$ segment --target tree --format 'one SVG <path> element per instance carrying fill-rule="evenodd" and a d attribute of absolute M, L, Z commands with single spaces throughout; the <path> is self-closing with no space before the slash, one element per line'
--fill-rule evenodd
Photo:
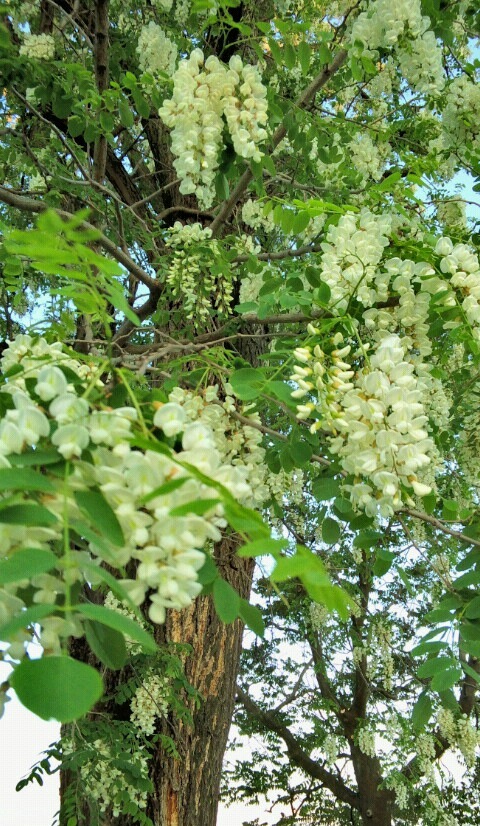
<path fill-rule="evenodd" d="M 4 346 L 1 437 L 1 637 L 9 643 L 10 683 L 30 709 L 63 721 L 62 764 L 62 822 L 212 826 L 215 821 L 221 764 L 233 707 L 243 622 L 262 635 L 260 611 L 248 603 L 255 557 L 271 553 L 275 588 L 284 581 L 290 610 L 300 615 L 305 595 L 341 617 L 333 648 L 370 629 L 369 598 L 379 614 L 395 599 L 416 599 L 414 635 L 431 619 L 433 636 L 424 640 L 416 678 L 424 687 L 413 721 L 426 726 L 430 702 L 447 708 L 457 732 L 459 711 L 472 712 L 477 679 L 478 483 L 476 444 L 479 274 L 475 228 L 464 219 L 465 200 L 447 189 L 459 169 L 478 177 L 478 65 L 468 48 L 479 27 L 476 4 L 387 3 L 212 3 L 40 0 L 40 4 L 11 2 L 2 10 L 1 63 L 3 82 L 2 287 Z M 349 672 L 350 746 L 359 774 L 367 773 L 374 809 L 356 806 L 365 822 L 384 823 L 399 801 L 399 788 L 378 788 L 385 776 L 358 743 L 365 717 L 365 664 L 361 658 Z M 338 571 L 315 542 L 300 504 L 304 496 L 320 524 L 322 541 L 338 553 Z M 393 563 L 393 550 L 408 542 L 423 525 L 426 535 L 406 569 Z M 449 594 L 431 616 L 424 589 L 431 580 L 442 583 Z M 447 542 L 451 568 L 462 576 L 451 582 L 436 558 Z M 24 654 L 33 632 L 46 653 L 38 662 Z M 390 630 L 397 646 L 406 633 L 401 615 Z M 317 652 L 315 676 L 320 694 L 323 651 Z M 44 318 L 28 320 L 28 311 L 40 303 Z M 306 741 L 307 756 L 324 741 Z M 63 699 L 66 679 L 76 688 Z M 292 633 L 304 639 L 305 621 Z M 455 636 L 437 640 L 448 626 Z"/>

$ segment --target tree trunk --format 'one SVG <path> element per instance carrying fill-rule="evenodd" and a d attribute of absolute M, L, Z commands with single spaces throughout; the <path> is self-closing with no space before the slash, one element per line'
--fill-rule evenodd
<path fill-rule="evenodd" d="M 156 756 L 151 777 L 156 788 L 147 812 L 156 826 L 215 826 L 217 814 L 222 764 L 234 707 L 236 682 L 240 659 L 243 625 L 239 620 L 230 625 L 224 625 L 217 617 L 211 597 L 200 597 L 193 605 L 181 612 L 170 612 L 163 630 L 166 641 L 189 643 L 192 647 L 192 654 L 185 659 L 185 674 L 192 686 L 199 691 L 203 701 L 198 709 L 191 704 L 193 726 L 181 721 L 174 721 L 174 739 L 181 758 L 174 760 L 160 749 Z M 235 554 L 237 539 L 225 539 L 217 549 L 216 560 L 222 575 L 244 598 L 248 598 L 252 583 L 254 560 L 240 559 Z M 165 733 L 172 735 L 171 729 L 165 729 Z"/>
<path fill-rule="evenodd" d="M 156 640 L 161 645 L 172 643 L 188 643 L 191 647 L 191 653 L 184 657 L 184 670 L 188 681 L 200 693 L 202 700 L 198 709 L 193 699 L 184 699 L 194 720 L 192 725 L 173 717 L 162 720 L 160 730 L 174 740 L 180 758 L 175 759 L 160 747 L 151 760 L 149 776 L 154 785 L 154 792 L 149 796 L 146 812 L 156 826 L 215 826 L 216 822 L 222 766 L 233 711 L 243 629 L 243 623 L 239 621 L 226 625 L 219 620 L 214 609 L 212 597 L 200 597 L 188 608 L 181 611 L 168 611 L 165 625 L 156 627 Z M 238 542 L 237 537 L 227 537 L 218 545 L 214 556 L 222 576 L 246 599 L 249 595 L 253 578 L 254 560 L 238 558 L 235 553 Z M 113 701 L 102 701 L 99 708 L 92 711 L 93 720 L 96 711 L 106 712 L 114 719 L 125 713 L 124 708 Z M 92 662 L 92 658 L 84 639 L 72 641 L 72 655 L 79 659 Z M 127 814 L 112 819 L 104 814 L 101 826 L 133 826 L 134 820 Z M 104 678 L 107 695 L 122 682 L 122 672 L 107 672 Z M 61 785 L 61 797 L 65 798 L 70 777 L 64 772 Z M 86 824 L 90 824 L 87 803 L 83 811 Z"/>
<path fill-rule="evenodd" d="M 383 780 L 378 759 L 365 754 L 355 745 L 351 743 L 351 755 L 358 787 L 359 804 L 362 826 L 392 826 L 392 812 L 394 801 L 394 793 L 390 790 L 378 788 Z"/>

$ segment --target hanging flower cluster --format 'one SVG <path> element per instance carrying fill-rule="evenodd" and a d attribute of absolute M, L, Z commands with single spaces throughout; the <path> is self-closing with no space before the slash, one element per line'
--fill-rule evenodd
<path fill-rule="evenodd" d="M 438 95 L 446 82 L 442 59 L 442 53 L 431 28 L 430 19 L 423 15 L 420 0 L 401 0 L 393 5 L 386 0 L 377 0 L 370 4 L 368 10 L 361 13 L 354 22 L 351 32 L 351 48 L 355 51 L 359 42 L 375 57 L 378 49 L 395 49 L 401 70 L 408 81 L 417 92 Z"/>
<path fill-rule="evenodd" d="M 159 114 L 166 125 L 172 128 L 172 151 L 175 157 L 174 166 L 181 180 L 180 191 L 184 194 L 196 194 L 199 203 L 205 207 L 211 206 L 214 196 L 213 184 L 219 163 L 219 155 L 223 145 L 223 129 L 226 121 L 236 154 L 259 162 L 261 155 L 259 146 L 268 136 L 263 126 L 267 123 L 266 89 L 263 85 L 258 70 L 253 66 L 243 63 L 239 56 L 231 57 L 228 68 L 212 55 L 205 60 L 201 49 L 194 49 L 188 59 L 182 60 L 173 77 L 174 88 L 172 98 L 164 102 Z"/>
<path fill-rule="evenodd" d="M 138 41 L 137 52 L 139 56 L 139 65 L 141 70 L 149 73 L 155 76 L 162 72 L 170 76 L 174 73 L 178 53 L 178 49 L 175 43 L 171 41 L 161 27 L 151 20 L 147 26 L 143 26 Z"/>
<path fill-rule="evenodd" d="M 317 344 L 312 353 L 306 348 L 295 351 L 295 356 L 306 366 L 296 367 L 292 378 L 301 388 L 295 395 L 316 389 L 318 402 L 298 406 L 298 418 L 309 418 L 314 411 L 320 416 L 310 429 L 327 431 L 330 451 L 340 457 L 343 470 L 354 482 L 345 486 L 353 504 L 372 515 L 390 516 L 402 506 L 409 490 L 421 496 L 428 494 L 431 488 L 420 480 L 422 468 L 430 464 L 434 444 L 426 429 L 427 419 L 422 402 L 422 389 L 406 346 L 399 335 L 387 335 L 378 342 L 369 360 L 360 352 L 352 353 L 351 344 L 334 349 L 328 355 Z M 334 345 L 342 344 L 340 333 L 333 340 Z M 364 362 L 360 369 L 352 369 L 352 363 Z"/>
<path fill-rule="evenodd" d="M 52 35 L 46 34 L 35 35 L 35 34 L 27 33 L 23 35 L 23 43 L 20 47 L 19 52 L 21 56 L 36 60 L 52 60 L 55 55 L 55 41 Z"/>
<path fill-rule="evenodd" d="M 389 242 L 388 238 L 391 228 L 391 216 L 385 213 L 381 216 L 377 216 L 364 208 L 359 215 L 349 212 L 342 216 L 336 226 L 329 226 L 326 239 L 322 246 L 324 252 L 321 261 L 322 280 L 330 286 L 331 294 L 330 304 L 333 311 L 340 314 L 346 310 L 353 295 L 366 307 L 370 307 L 377 301 L 387 301 L 388 295 L 389 274 L 379 272 L 378 265 Z"/>
<path fill-rule="evenodd" d="M 263 458 L 256 429 L 228 424 L 228 404 L 195 404 L 193 395 L 176 388 L 167 404 L 157 404 L 151 425 L 175 444 L 171 450 L 166 443 L 163 451 L 137 449 L 130 443 L 137 433 L 145 433 L 145 422 L 139 422 L 135 407 L 108 408 L 98 397 L 102 387 L 93 366 L 82 365 L 62 352 L 59 344 L 50 345 L 44 340 L 19 335 L 7 348 L 2 359 L 2 371 L 8 375 L 1 396 L 7 409 L 0 423 L 0 467 L 6 469 L 21 463 L 26 452 L 30 464 L 41 469 L 39 495 L 21 489 L 13 494 L 14 504 L 23 506 L 32 517 L 31 524 L 21 524 L 4 510 L 0 526 L 0 555 L 9 559 L 22 549 L 51 549 L 59 556 L 53 570 L 32 577 L 33 603 L 52 605 L 52 615 L 58 597 L 67 599 L 70 587 L 77 581 L 95 582 L 95 566 L 104 561 L 121 571 L 133 559 L 136 563 L 136 579 L 122 577 L 118 581 L 135 604 L 140 605 L 149 593 L 149 616 L 153 622 L 164 622 L 166 608 L 182 609 L 202 591 L 196 575 L 205 561 L 204 545 L 219 540 L 225 523 L 218 491 L 194 476 L 196 469 L 223 485 L 240 503 L 255 501 L 260 476 L 254 474 L 255 463 Z M 48 653 L 59 653 L 62 639 L 83 634 L 82 616 L 74 611 L 41 619 L 40 640 Z M 25 607 L 16 582 L 0 590 L 0 622 L 7 622 Z M 97 534 L 96 508 L 107 509 L 114 536 Z M 30 636 L 22 630 L 9 647 L 11 659 L 19 659 Z M 85 492 L 94 497 L 93 505 L 85 504 Z M 198 507 L 202 500 L 208 500 L 204 508 Z"/>
<path fill-rule="evenodd" d="M 196 327 L 204 326 L 212 316 L 212 310 L 219 314 L 230 314 L 233 296 L 233 273 L 222 258 L 219 244 L 212 236 L 212 232 L 208 227 L 204 228 L 198 223 L 182 225 L 178 220 L 169 231 L 166 241 L 167 246 L 173 248 L 174 253 L 166 277 L 166 283 L 170 287 L 174 300 L 182 302 L 182 315 L 193 322 Z"/>

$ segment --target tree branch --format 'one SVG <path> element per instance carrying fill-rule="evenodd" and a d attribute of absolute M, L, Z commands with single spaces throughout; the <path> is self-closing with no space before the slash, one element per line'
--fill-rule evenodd
<path fill-rule="evenodd" d="M 109 77 L 109 66 L 108 13 L 108 6 L 109 0 L 96 0 L 95 7 L 95 48 L 94 52 L 95 68 L 95 77 L 98 91 L 101 98 L 108 87 Z M 105 175 L 107 155 L 107 140 L 105 134 L 101 133 L 95 140 L 93 168 L 93 176 L 95 181 L 100 182 L 104 179 Z M 100 107 L 103 108 L 103 100 Z"/>
<path fill-rule="evenodd" d="M 84 229 L 93 230 L 99 234 L 98 244 L 114 258 L 119 263 L 126 268 L 129 273 L 134 276 L 146 286 L 150 289 L 159 291 L 159 283 L 139 266 L 131 257 L 117 247 L 115 243 L 113 242 L 88 221 L 83 221 L 80 226 Z M 50 208 L 44 203 L 22 195 L 19 195 L 0 185 L 0 201 L 8 205 L 21 211 L 33 213 L 40 213 Z M 69 220 L 74 217 L 72 213 L 59 209 L 55 209 L 56 214 L 65 220 Z"/>
<path fill-rule="evenodd" d="M 261 725 L 279 735 L 286 745 L 289 758 L 293 763 L 304 771 L 309 776 L 319 781 L 334 794 L 336 798 L 359 810 L 359 795 L 345 785 L 343 781 L 321 766 L 306 753 L 296 738 L 288 728 L 280 722 L 275 713 L 261 709 L 241 687 L 237 686 L 237 698 L 248 714 L 255 718 Z"/>

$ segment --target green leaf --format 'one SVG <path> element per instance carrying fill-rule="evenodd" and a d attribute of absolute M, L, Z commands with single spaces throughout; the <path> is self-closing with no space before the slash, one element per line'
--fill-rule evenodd
<path fill-rule="evenodd" d="M 477 596 L 469 602 L 465 609 L 464 616 L 469 619 L 476 619 L 480 618 L 480 596 Z"/>
<path fill-rule="evenodd" d="M 339 539 L 341 535 L 341 529 L 339 523 L 335 520 L 329 517 L 324 519 L 322 526 L 322 538 L 325 543 L 329 545 L 335 544 Z"/>
<path fill-rule="evenodd" d="M 297 213 L 293 221 L 292 228 L 292 232 L 294 235 L 298 235 L 304 232 L 310 221 L 310 216 L 307 211 Z"/>
<path fill-rule="evenodd" d="M 253 368 L 243 368 L 234 372 L 230 378 L 230 383 L 232 386 L 234 394 L 240 399 L 246 401 L 250 401 L 256 399 L 261 393 L 267 383 L 264 374 L 261 370 Z"/>
<path fill-rule="evenodd" d="M 412 724 L 415 731 L 419 732 L 424 729 L 433 712 L 433 704 L 431 699 L 426 692 L 422 692 L 419 696 L 412 710 Z"/>
<path fill-rule="evenodd" d="M 109 668 L 113 670 L 119 670 L 124 666 L 127 658 L 125 639 L 121 633 L 99 622 L 87 620 L 84 625 L 86 639 L 92 651 L 101 662 Z"/>
<path fill-rule="evenodd" d="M 439 641 L 428 641 L 426 642 L 422 642 L 415 646 L 410 653 L 413 657 L 422 656 L 425 654 L 430 654 L 438 652 L 446 648 L 446 643 Z"/>
<path fill-rule="evenodd" d="M 268 554 L 276 555 L 282 551 L 288 544 L 287 540 L 279 540 L 271 538 L 265 538 L 249 542 L 239 548 L 237 555 L 241 557 L 253 557 L 262 556 Z"/>
<path fill-rule="evenodd" d="M 292 70 L 296 64 L 296 53 L 294 48 L 291 44 L 287 44 L 283 50 L 284 58 L 284 62 L 288 69 Z"/>
<path fill-rule="evenodd" d="M 104 538 L 98 534 L 87 524 L 80 520 L 72 520 L 69 527 L 80 537 L 86 540 L 94 545 L 98 552 L 101 552 L 106 560 L 115 565 L 116 562 L 114 550 Z"/>
<path fill-rule="evenodd" d="M 340 481 L 331 477 L 321 477 L 313 481 L 312 490 L 313 495 L 317 501 L 325 501 L 333 499 L 339 494 L 340 486 Z"/>
<path fill-rule="evenodd" d="M 470 640 L 480 640 L 480 623 L 472 621 L 468 622 L 463 622 L 460 626 L 460 634 L 463 639 Z"/>
<path fill-rule="evenodd" d="M 426 662 L 419 666 L 417 673 L 420 678 L 425 678 L 432 677 L 449 669 L 455 668 L 457 665 L 457 661 L 451 657 L 443 655 L 427 660 Z"/>
<path fill-rule="evenodd" d="M 203 566 L 199 570 L 197 574 L 197 579 L 201 585 L 206 585 L 210 584 L 215 581 L 218 576 L 218 571 L 216 566 L 212 558 L 209 554 L 205 554 L 205 560 Z"/>
<path fill-rule="evenodd" d="M 231 623 L 239 616 L 240 610 L 240 598 L 237 592 L 223 579 L 219 577 L 213 584 L 213 600 L 216 611 L 220 619 L 225 623 Z"/>
<path fill-rule="evenodd" d="M 458 665 L 453 668 L 450 668 L 437 674 L 432 678 L 431 685 L 432 690 L 439 692 L 445 691 L 455 685 L 462 677 L 462 670 Z"/>
<path fill-rule="evenodd" d="M 298 45 L 297 51 L 299 60 L 302 70 L 303 75 L 307 75 L 310 64 L 311 51 L 310 47 L 307 42 L 303 41 Z"/>
<path fill-rule="evenodd" d="M 119 102 L 119 114 L 121 123 L 124 127 L 129 128 L 134 125 L 134 117 L 127 98 L 122 97 Z"/>
<path fill-rule="evenodd" d="M 33 713 L 46 720 L 56 720 L 63 723 L 70 722 L 86 714 L 103 695 L 103 684 L 99 673 L 90 666 L 66 656 L 50 656 L 35 660 L 25 659 L 14 671 L 9 680 L 21 703 Z"/>
<path fill-rule="evenodd" d="M 16 466 L 28 466 L 32 465 L 39 466 L 63 463 L 63 460 L 60 454 L 54 449 L 49 450 L 41 450 L 27 451 L 21 454 L 11 454 L 7 457 L 11 465 Z"/>
<path fill-rule="evenodd" d="M 51 481 L 39 472 L 30 469 L 2 468 L 0 471 L 0 491 L 10 490 L 33 491 L 55 492 L 55 488 Z"/>
<path fill-rule="evenodd" d="M 331 60 L 331 53 L 329 47 L 324 43 L 319 43 L 316 47 L 316 53 L 321 64 L 329 64 Z"/>
<path fill-rule="evenodd" d="M 173 479 L 158 487 L 143 496 L 138 500 L 140 503 L 145 504 L 153 499 L 160 496 L 164 496 L 184 485 L 188 480 L 187 476 L 177 479 Z"/>
<path fill-rule="evenodd" d="M 84 514 L 90 518 L 91 524 L 101 532 L 104 537 L 114 544 L 120 547 L 125 544 L 125 540 L 121 526 L 113 510 L 103 495 L 100 490 L 85 490 L 73 492 L 77 504 Z"/>
<path fill-rule="evenodd" d="M 230 525 L 237 531 L 242 534 L 248 534 L 253 540 L 270 537 L 270 530 L 263 521 L 261 515 L 257 512 L 251 509 L 241 506 L 236 503 L 225 503 L 225 516 Z"/>
<path fill-rule="evenodd" d="M 56 605 L 48 604 L 41 604 L 32 606 L 11 619 L 0 628 L 0 640 L 5 642 L 9 640 L 19 631 L 25 628 L 58 610 Z"/>
<path fill-rule="evenodd" d="M 86 127 L 86 123 L 85 118 L 77 115 L 68 118 L 68 130 L 69 134 L 73 137 L 77 137 L 83 133 Z"/>
<path fill-rule="evenodd" d="M 280 47 L 276 40 L 272 38 L 268 40 L 270 52 L 273 59 L 277 65 L 282 65 L 282 55 L 283 51 Z"/>
<path fill-rule="evenodd" d="M 0 523 L 17 524 L 25 526 L 48 527 L 58 523 L 57 517 L 46 508 L 40 505 L 27 503 L 25 504 L 16 504 L 0 508 Z"/>
<path fill-rule="evenodd" d="M 31 548 L 23 548 L 16 551 L 8 558 L 0 561 L 0 585 L 33 577 L 46 572 L 54 568 L 58 560 L 54 553 L 47 549 Z"/>
<path fill-rule="evenodd" d="M 246 600 L 242 598 L 240 601 L 239 615 L 247 627 L 251 629 L 258 636 L 263 637 L 265 632 L 265 624 L 261 612 L 259 608 L 251 604 Z"/>
<path fill-rule="evenodd" d="M 186 503 L 171 510 L 169 515 L 176 517 L 186 516 L 190 514 L 203 515 L 217 506 L 221 500 L 217 498 L 213 499 L 201 499 Z"/>
<path fill-rule="evenodd" d="M 89 571 L 93 578 L 98 578 L 107 584 L 112 592 L 119 601 L 123 602 L 130 607 L 133 612 L 138 616 L 139 620 L 142 619 L 139 608 L 134 604 L 125 588 L 117 581 L 113 575 L 109 573 L 106 569 L 92 562 L 82 561 L 82 570 Z"/>
<path fill-rule="evenodd" d="M 95 605 L 91 603 L 83 603 L 75 606 L 74 610 L 80 612 L 89 619 L 94 620 L 107 626 L 119 632 L 142 645 L 145 650 L 153 653 L 157 650 L 157 646 L 152 636 L 146 631 L 135 621 L 125 616 L 103 606 Z"/>

